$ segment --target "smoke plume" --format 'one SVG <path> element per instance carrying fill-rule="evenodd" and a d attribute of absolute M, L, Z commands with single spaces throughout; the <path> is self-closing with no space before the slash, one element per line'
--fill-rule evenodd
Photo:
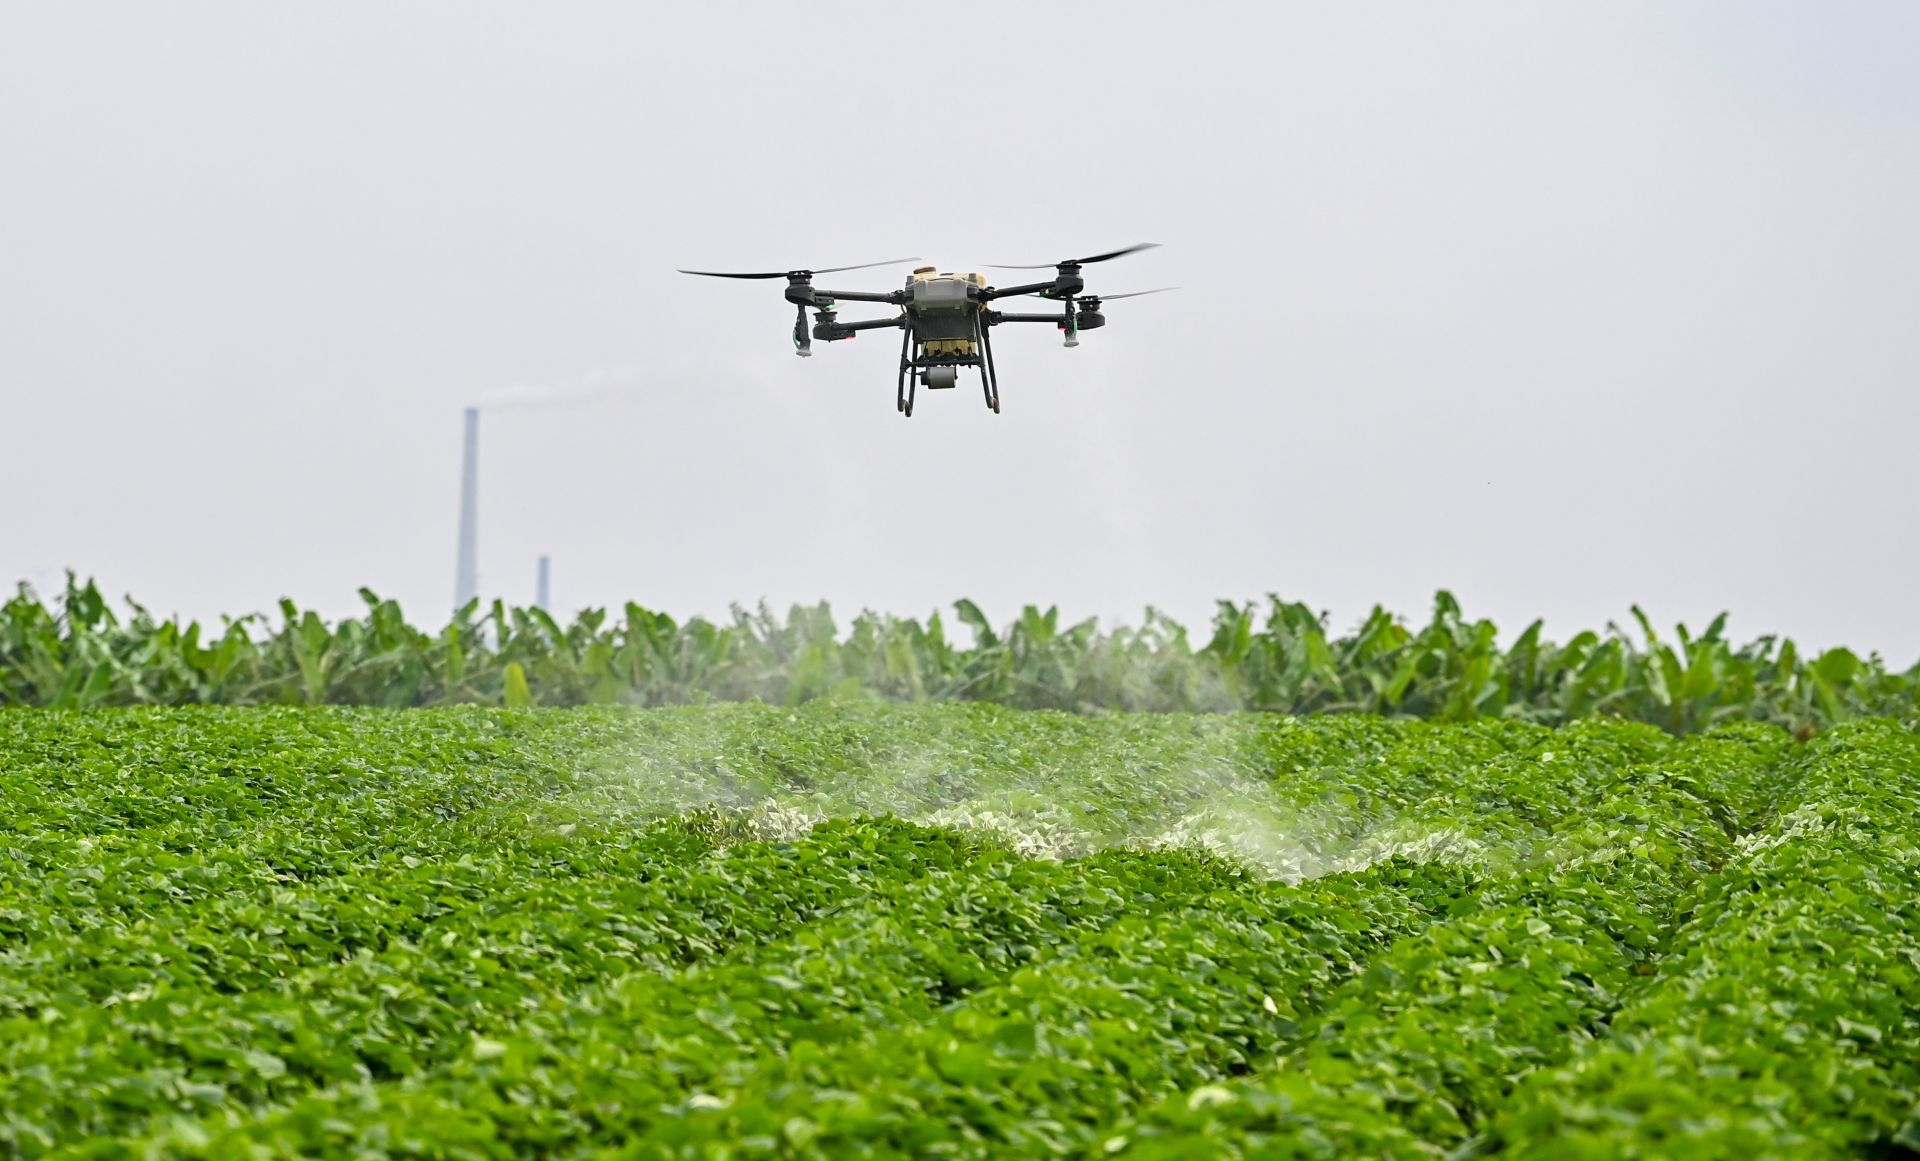
<path fill-rule="evenodd" d="M 576 380 L 535 384 L 516 384 L 492 390 L 483 394 L 478 405 L 485 411 L 544 409 L 594 402 L 639 387 L 643 381 L 642 372 L 635 368 L 613 368 L 593 367 Z"/>

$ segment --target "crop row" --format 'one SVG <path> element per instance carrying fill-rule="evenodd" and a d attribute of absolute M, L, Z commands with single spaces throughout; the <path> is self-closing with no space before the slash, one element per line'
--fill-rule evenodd
<path fill-rule="evenodd" d="M 1430 1157 L 1459 1149 L 1502 1103 L 1514 1078 L 1563 1059 L 1591 1036 L 1641 969 L 1648 970 L 1664 939 L 1676 902 L 1728 845 L 1728 837 L 1690 794 L 1641 785 L 1596 803 L 1589 823 L 1568 834 L 1548 861 L 1497 881 L 1457 907 L 1447 920 L 1396 943 L 1328 1004 L 1293 1050 L 1244 1083 L 1186 1091 L 1110 1137 L 1131 1157 L 1207 1156 Z M 1666 837 L 1632 817 L 1641 812 L 1679 825 L 1680 835 Z"/>
<path fill-rule="evenodd" d="M 1841 1157 L 1913 1146 L 1920 1133 L 1914 1086 L 1920 1077 L 1920 944 L 1902 912 L 1920 890 L 1920 850 L 1916 850 L 1920 743 L 1910 731 L 1863 725 L 1817 743 L 1782 772 L 1777 810 L 1758 831 L 1733 838 L 1697 828 L 1706 841 L 1677 844 L 1636 827 L 1617 832 L 1614 847 L 1546 867 L 1538 885 L 1481 890 L 1463 921 L 1435 926 L 1394 946 L 1326 1010 L 1313 1037 L 1259 1078 L 1229 1087 L 1196 1088 L 1168 1100 L 1112 1138 L 1129 1156 L 1428 1157 L 1449 1153 L 1557 1158 Z"/>
<path fill-rule="evenodd" d="M 1920 718 L 1920 664 L 1901 673 L 1841 647 L 1803 656 L 1792 641 L 1766 637 L 1738 646 L 1724 636 L 1724 615 L 1699 633 L 1662 638 L 1636 607 L 1639 639 L 1612 627 L 1553 644 L 1536 621 L 1503 646 L 1491 621 L 1467 619 L 1451 594 L 1438 594 L 1429 623 L 1416 629 L 1378 607 L 1351 633 L 1335 634 L 1322 613 L 1275 598 L 1262 605 L 1222 603 L 1206 642 L 1194 645 L 1183 627 L 1152 611 L 1140 627 L 1103 631 L 1092 621 L 1064 625 L 1056 610 L 1027 607 L 1012 624 L 998 628 L 969 600 L 954 605 L 968 643 L 953 639 L 938 612 L 925 621 L 863 613 L 842 634 L 826 606 L 796 607 L 785 617 L 737 609 L 730 622 L 674 619 L 631 603 L 615 613 L 589 608 L 565 625 L 538 608 L 471 605 L 438 630 L 415 627 L 395 603 L 365 591 L 366 615 L 333 623 L 284 601 L 277 619 L 254 615 L 227 619 L 217 634 L 195 623 L 153 616 L 136 605 L 123 619 L 93 584 L 70 581 L 63 596 L 48 605 L 25 589 L 0 607 L 0 703 L 52 706 L 227 704 L 497 705 L 688 704 L 735 700 L 791 705 L 818 699 L 974 701 L 1063 710 L 1364 712 L 1455 721 L 1504 716 L 1555 724 L 1595 715 L 1640 720 L 1680 734 L 1743 718 L 1805 730 L 1864 715 Z"/>
<path fill-rule="evenodd" d="M 1743 842 L 1724 868 L 1706 882 L 1658 975 L 1646 980 L 1613 1015 L 1608 1038 L 1592 1042 L 1561 1067 L 1528 1078 L 1502 1110 L 1491 1131 L 1514 1154 L 1545 1158 L 1800 1158 L 1911 1154 L 1920 1150 L 1920 939 L 1912 914 L 1920 882 L 1920 740 L 1910 731 L 1865 726 L 1810 745 L 1802 777 L 1774 823 Z"/>
<path fill-rule="evenodd" d="M 0 1152 L 18 1155 L 559 1155 L 616 1147 L 634 1156 L 1179 1155 L 1181 1150 L 1421 1151 L 1495 1140 L 1533 1078 L 1576 1067 L 1682 960 L 1681 933 L 1720 931 L 1716 869 L 1778 848 L 1737 835 L 1802 833 L 1774 809 L 1911 777 L 1909 734 L 1852 727 L 1799 749 L 1781 731 L 1747 727 L 1684 740 L 1632 724 L 1446 726 L 1365 718 L 1079 717 L 975 707 L 810 706 L 796 712 L 746 705 L 699 711 L 162 711 L 0 715 L 0 858 Z M 1160 823 L 1255 808 L 1304 852 L 1280 880 L 1198 853 L 1128 848 L 1171 833 Z M 852 804 L 932 817 L 984 803 L 1018 846 L 1023 822 L 1073 820 L 1078 848 L 1064 861 L 1024 857 L 990 833 L 888 820 L 812 821 Z M 795 837 L 772 836 L 752 812 L 684 811 L 703 787 L 791 811 Z M 1863 1005 L 1896 1053 L 1912 1031 L 1886 1021 L 1908 993 Z M 1168 787 L 1181 771 L 1213 770 L 1197 792 Z M 1880 954 L 1883 924 L 1848 954 Z"/>

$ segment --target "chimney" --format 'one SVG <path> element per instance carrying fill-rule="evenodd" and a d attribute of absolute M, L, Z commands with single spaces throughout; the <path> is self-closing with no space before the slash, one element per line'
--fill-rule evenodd
<path fill-rule="evenodd" d="M 550 611 L 550 556 L 543 554 L 538 557 L 536 597 L 536 606 L 543 611 Z"/>
<path fill-rule="evenodd" d="M 463 608 L 477 596 L 477 467 L 479 410 L 469 406 L 464 413 L 464 432 L 457 559 L 455 609 Z"/>

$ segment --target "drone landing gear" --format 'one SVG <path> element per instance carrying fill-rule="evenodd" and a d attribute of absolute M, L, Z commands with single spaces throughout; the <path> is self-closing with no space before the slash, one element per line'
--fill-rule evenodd
<path fill-rule="evenodd" d="M 911 333 L 904 337 L 896 383 L 896 410 L 908 417 L 912 416 L 918 387 L 924 386 L 930 390 L 948 389 L 956 386 L 960 367 L 975 366 L 980 370 L 984 401 L 995 414 L 1000 410 L 997 376 L 993 368 L 991 348 L 984 326 L 976 323 L 975 340 L 979 354 L 959 356 L 916 356 Z"/>
<path fill-rule="evenodd" d="M 983 356 L 981 371 L 983 392 L 986 404 L 993 413 L 998 414 L 1000 410 L 1000 401 L 991 348 L 990 329 L 976 313 L 975 324 L 977 342 Z"/>
<path fill-rule="evenodd" d="M 909 327 L 904 334 L 899 372 L 896 388 L 896 409 L 907 417 L 911 418 L 914 399 L 915 387 L 909 373 L 911 366 L 912 332 Z"/>

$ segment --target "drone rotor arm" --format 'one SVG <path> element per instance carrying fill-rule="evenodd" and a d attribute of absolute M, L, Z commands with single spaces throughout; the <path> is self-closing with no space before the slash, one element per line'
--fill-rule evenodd
<path fill-rule="evenodd" d="M 1018 285 L 1005 288 L 988 287 L 978 293 L 983 301 L 990 301 L 1000 298 L 1048 292 L 1052 290 L 1056 284 L 1055 279 L 1044 282 Z"/>
<path fill-rule="evenodd" d="M 991 324 L 1010 322 L 1033 323 L 1050 323 L 1057 326 L 1064 325 L 1065 315 L 1056 313 L 1044 314 L 1034 313 L 992 312 L 989 318 Z"/>
<path fill-rule="evenodd" d="M 905 301 L 906 295 L 904 291 L 844 291 L 813 288 L 812 295 L 815 299 L 828 302 L 837 301 L 882 303 L 898 305 Z"/>
<path fill-rule="evenodd" d="M 852 338 L 860 331 L 893 328 L 905 328 L 907 317 L 903 314 L 885 318 L 842 323 L 829 319 L 818 320 L 813 331 L 813 337 L 825 341 L 836 341 Z"/>

